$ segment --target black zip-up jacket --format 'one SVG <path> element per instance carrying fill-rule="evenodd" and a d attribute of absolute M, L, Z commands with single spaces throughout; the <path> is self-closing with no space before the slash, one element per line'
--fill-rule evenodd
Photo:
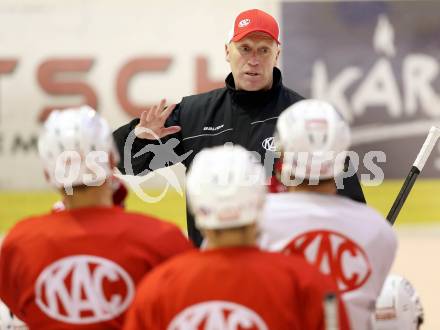
<path fill-rule="evenodd" d="M 236 90 L 232 74 L 227 75 L 225 87 L 201 94 L 185 97 L 176 107 L 166 122 L 165 127 L 177 125 L 182 127 L 180 132 L 161 139 L 162 145 L 173 138 L 178 139 L 173 142 L 175 155 L 162 149 L 166 153 L 155 160 L 155 154 L 153 150 L 137 157 L 132 157 L 145 147 L 149 148 L 152 144 L 159 145 L 158 141 L 148 140 L 135 138 L 133 130 L 140 120 L 138 118 L 115 130 L 114 135 L 117 146 L 122 158 L 119 168 L 122 173 L 137 175 L 146 170 L 154 170 L 180 161 L 180 156 L 184 155 L 183 164 L 188 168 L 196 154 L 204 148 L 218 146 L 230 142 L 240 145 L 251 151 L 257 151 L 261 157 L 261 161 L 274 159 L 273 148 L 273 135 L 277 119 L 281 112 L 292 104 L 304 98 L 283 85 L 280 69 L 274 68 L 273 87 L 267 91 L 257 91 L 253 92 Z M 360 202 L 365 202 L 363 193 L 356 175 L 344 180 L 344 189 L 337 192 Z M 187 210 L 188 235 L 198 246 L 202 239 L 194 224 L 194 220 L 191 214 Z M 133 141 L 131 152 L 132 171 L 124 165 L 123 159 L 125 142 L 130 134 Z M 192 151 L 191 155 L 185 154 Z M 169 161 L 166 165 L 164 160 Z"/>

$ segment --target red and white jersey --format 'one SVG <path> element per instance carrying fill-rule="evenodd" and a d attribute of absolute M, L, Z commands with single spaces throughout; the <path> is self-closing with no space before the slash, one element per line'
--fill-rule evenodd
<path fill-rule="evenodd" d="M 302 258 L 261 251 L 255 247 L 238 247 L 189 252 L 177 257 L 162 265 L 149 274 L 139 286 L 136 298 L 127 316 L 124 329 L 198 330 L 229 329 L 270 330 L 305 330 L 324 329 L 323 300 L 325 292 L 336 290 L 336 285 L 330 277 L 322 275 L 316 268 L 309 265 Z M 341 329 L 348 329 L 348 322 L 342 302 L 341 306 Z"/>
<path fill-rule="evenodd" d="M 397 246 L 397 241 L 395 233 L 387 221 L 378 213 L 366 205 L 338 195 L 334 195 L 311 193 L 289 193 L 268 194 L 261 226 L 260 248 L 271 251 L 284 251 L 285 253 L 301 255 L 311 264 L 318 266 L 322 273 L 331 275 L 335 280 L 346 304 L 348 314 L 353 328 L 357 330 L 370 329 L 371 314 L 374 310 L 375 302 L 394 260 Z"/>
<path fill-rule="evenodd" d="M 21 319 L 32 329 L 56 330 L 67 329 L 118 329 L 122 327 L 126 310 L 134 298 L 136 286 L 142 277 L 154 267 L 166 259 L 179 253 L 191 249 L 191 245 L 176 226 L 143 215 L 125 212 L 120 207 L 94 207 L 70 210 L 34 217 L 21 221 L 12 229 L 3 242 L 0 257 L 0 297 L 17 317 Z"/>

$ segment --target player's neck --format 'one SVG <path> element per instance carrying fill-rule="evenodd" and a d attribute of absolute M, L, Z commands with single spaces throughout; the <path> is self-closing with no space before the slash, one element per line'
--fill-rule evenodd
<path fill-rule="evenodd" d="M 205 249 L 207 250 L 214 249 L 223 248 L 244 247 L 253 247 L 257 246 L 255 241 L 251 242 L 245 242 L 241 241 L 239 242 L 231 240 L 227 241 L 228 240 L 218 241 L 212 241 L 208 239 L 207 242 Z"/>
<path fill-rule="evenodd" d="M 327 180 L 315 185 L 310 185 L 307 180 L 303 183 L 297 186 L 292 186 L 288 187 L 288 191 L 291 192 L 309 192 L 325 194 L 333 195 L 337 193 L 336 185 L 335 184 L 334 180 Z"/>
<path fill-rule="evenodd" d="M 64 201 L 67 209 L 72 209 L 90 207 L 109 207 L 113 206 L 112 193 L 110 185 L 106 181 L 102 186 L 96 187 L 80 187 L 82 188 L 74 187 L 73 190 L 73 194 L 71 195 L 64 194 Z"/>
<path fill-rule="evenodd" d="M 233 229 L 219 230 L 210 230 L 204 231 L 204 235 L 207 243 L 205 249 L 227 248 L 236 247 L 251 247 L 256 246 L 256 237 L 257 237 L 255 225 L 250 225 L 245 227 Z"/>

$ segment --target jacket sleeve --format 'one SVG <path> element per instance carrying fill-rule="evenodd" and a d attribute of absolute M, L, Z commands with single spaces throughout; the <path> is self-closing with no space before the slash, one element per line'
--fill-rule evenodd
<path fill-rule="evenodd" d="M 181 229 L 174 224 L 163 221 L 156 222 L 156 227 L 154 232 L 150 231 L 148 234 L 148 240 L 144 242 L 148 251 L 150 261 L 152 261 L 154 266 L 155 266 L 179 254 L 187 252 L 195 248 L 192 244 L 182 232 Z"/>
<path fill-rule="evenodd" d="M 180 132 L 160 139 L 154 140 L 140 139 L 135 136 L 134 130 L 140 119 L 138 118 L 131 121 L 127 124 L 120 127 L 113 132 L 115 143 L 120 156 L 120 160 L 118 168 L 123 174 L 134 175 L 143 175 L 162 167 L 174 165 L 174 163 L 169 162 L 160 166 L 156 161 L 152 167 L 151 162 L 155 156 L 155 150 L 161 150 L 154 147 L 165 144 L 169 140 L 175 138 L 179 142 L 173 151 L 178 155 L 182 155 L 184 153 L 181 145 L 181 136 Z M 165 127 L 174 126 L 180 126 L 180 114 L 181 108 L 179 103 L 176 107 L 165 123 Z"/>

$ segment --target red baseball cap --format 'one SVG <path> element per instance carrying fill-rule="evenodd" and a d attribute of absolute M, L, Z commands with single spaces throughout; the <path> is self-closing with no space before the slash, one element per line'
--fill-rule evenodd
<path fill-rule="evenodd" d="M 238 15 L 235 20 L 233 29 L 232 34 L 229 41 L 238 41 L 253 32 L 262 32 L 267 34 L 273 38 L 280 45 L 279 36 L 279 29 L 278 24 L 275 18 L 263 11 L 257 9 L 253 9 L 242 12 Z"/>

